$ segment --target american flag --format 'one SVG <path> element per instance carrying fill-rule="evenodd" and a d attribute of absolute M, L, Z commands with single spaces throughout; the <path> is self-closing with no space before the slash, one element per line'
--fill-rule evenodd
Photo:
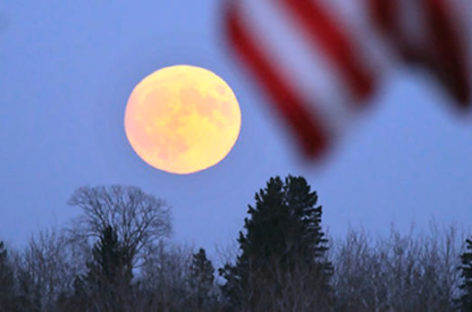
<path fill-rule="evenodd" d="M 317 159 L 324 155 L 327 150 L 355 116 L 369 105 L 369 99 L 392 68 L 401 64 L 416 64 L 424 66 L 442 82 L 460 110 L 467 109 L 471 103 L 472 1 L 466 0 L 229 0 L 225 9 L 226 34 L 232 47 L 265 92 L 282 117 L 293 131 L 306 155 Z"/>

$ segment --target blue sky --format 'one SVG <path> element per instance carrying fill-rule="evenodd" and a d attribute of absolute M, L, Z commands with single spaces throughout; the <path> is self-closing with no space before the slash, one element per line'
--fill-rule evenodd
<path fill-rule="evenodd" d="M 265 98 L 236 62 L 222 38 L 220 20 L 221 2 L 216 0 L 126 1 L 5 0 L 0 5 L 0 89 L 0 238 L 17 246 L 23 245 L 31 234 L 47 227 L 65 225 L 79 212 L 65 203 L 74 190 L 81 185 L 119 184 L 134 185 L 167 201 L 172 208 L 175 241 L 208 248 L 229 243 L 242 227 L 248 204 L 253 202 L 254 193 L 273 175 L 304 175 L 319 195 L 319 203 L 324 206 L 323 224 L 333 236 L 343 236 L 349 223 L 354 227 L 362 225 L 371 232 L 383 234 L 388 232 L 392 222 L 405 231 L 413 221 L 424 230 L 432 218 L 442 225 L 455 224 L 470 230 L 472 222 L 472 124 L 469 118 L 459 118 L 451 112 L 445 95 L 422 72 L 399 70 L 387 80 L 374 99 L 374 108 L 362 116 L 354 128 L 350 129 L 326 163 L 317 167 L 301 161 L 292 139 L 269 108 Z M 150 73 L 162 67 L 176 64 L 188 64 L 209 68 L 227 81 L 239 99 L 242 113 L 242 127 L 240 137 L 231 153 L 218 165 L 200 173 L 185 176 L 173 175 L 153 169 L 138 158 L 127 142 L 123 127 L 123 116 L 127 99 L 135 84 Z"/>

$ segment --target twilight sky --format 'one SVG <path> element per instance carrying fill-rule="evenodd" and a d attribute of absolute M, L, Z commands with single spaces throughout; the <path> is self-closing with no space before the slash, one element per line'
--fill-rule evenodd
<path fill-rule="evenodd" d="M 168 202 L 172 209 L 175 241 L 208 248 L 229 243 L 242 227 L 248 204 L 253 202 L 254 193 L 273 175 L 304 175 L 319 195 L 319 202 L 324 207 L 323 224 L 334 237 L 345 234 L 348 224 L 356 227 L 362 224 L 369 232 L 386 234 L 392 222 L 405 232 L 413 221 L 421 229 L 426 229 L 432 217 L 441 225 L 455 224 L 470 230 L 472 222 L 472 123 L 469 117 L 460 119 L 450 111 L 445 95 L 420 72 L 399 70 L 387 80 L 373 100 L 374 108 L 365 114 L 351 127 L 327 162 L 318 167 L 302 161 L 292 139 L 270 109 L 265 98 L 235 60 L 222 38 L 220 23 L 221 0 L 143 0 L 139 1 L 55 0 L 16 1 L 8 0 L 0 2 L 0 239 L 21 247 L 33 233 L 46 227 L 66 225 L 78 211 L 65 204 L 75 188 L 84 185 L 117 184 L 134 185 Z M 240 103 L 242 115 L 241 134 L 232 152 L 218 165 L 197 174 L 180 176 L 158 171 L 144 163 L 133 151 L 126 139 L 123 126 L 124 109 L 130 92 L 143 77 L 162 67 L 177 64 L 190 64 L 210 69 L 223 78 L 233 89 Z"/>

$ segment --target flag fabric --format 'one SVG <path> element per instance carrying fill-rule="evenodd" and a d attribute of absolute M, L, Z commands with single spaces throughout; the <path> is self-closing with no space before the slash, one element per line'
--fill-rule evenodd
<path fill-rule="evenodd" d="M 471 103 L 472 1 L 466 0 L 228 0 L 226 9 L 225 22 L 226 35 L 232 48 L 265 92 L 275 108 L 293 131 L 306 156 L 317 158 L 323 156 L 332 144 L 359 112 L 370 105 L 369 99 L 391 69 L 401 63 L 422 65 L 441 81 L 451 95 L 458 109 L 467 109 Z"/>

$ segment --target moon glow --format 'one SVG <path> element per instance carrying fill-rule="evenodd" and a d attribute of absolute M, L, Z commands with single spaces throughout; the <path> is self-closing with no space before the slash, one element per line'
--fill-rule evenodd
<path fill-rule="evenodd" d="M 147 163 L 153 167 L 167 172 L 179 174 L 188 174 L 203 170 L 218 163 L 230 152 L 238 137 L 241 124 L 241 112 L 235 95 L 225 81 L 212 72 L 203 68 L 185 65 L 178 65 L 161 69 L 144 78 L 133 90 L 128 100 L 125 113 L 124 125 L 127 138 L 136 153 Z"/>

